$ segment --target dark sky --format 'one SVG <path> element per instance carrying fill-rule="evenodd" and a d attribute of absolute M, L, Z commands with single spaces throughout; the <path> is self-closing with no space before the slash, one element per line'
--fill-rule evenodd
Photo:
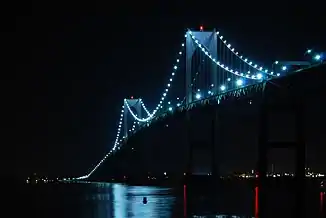
<path fill-rule="evenodd" d="M 197 28 L 202 24 L 207 28 L 216 28 L 241 51 L 259 62 L 270 64 L 274 60 L 299 60 L 307 48 L 326 49 L 325 41 L 326 37 L 322 1 L 319 1 L 301 1 L 260 2 L 234 1 L 227 5 L 218 0 L 213 3 L 191 2 L 187 1 L 173 4 L 155 4 L 148 2 L 128 3 L 127 1 L 102 4 L 83 5 L 79 2 L 71 5 L 42 5 L 36 2 L 21 9 L 16 18 L 15 38 L 17 51 L 16 55 L 15 102 L 16 121 L 15 142 L 7 158 L 16 160 L 14 165 L 8 168 L 8 173 L 23 175 L 27 173 L 35 172 L 65 175 L 77 175 L 82 174 L 107 151 L 112 144 L 115 134 L 117 119 L 123 99 L 127 96 L 141 96 L 150 105 L 154 105 L 161 91 L 187 28 Z"/>

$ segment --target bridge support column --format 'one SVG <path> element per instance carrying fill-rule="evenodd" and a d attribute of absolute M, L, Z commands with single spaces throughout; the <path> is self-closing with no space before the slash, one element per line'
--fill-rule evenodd
<path fill-rule="evenodd" d="M 278 148 L 291 148 L 295 149 L 296 157 L 295 182 L 296 190 L 296 208 L 294 209 L 295 213 L 294 217 L 301 217 L 304 215 L 305 175 L 306 151 L 305 147 L 304 126 L 304 116 L 302 98 L 300 94 L 291 93 L 286 100 L 290 102 L 289 108 L 285 108 L 290 110 L 295 113 L 295 119 L 296 141 L 292 142 L 270 142 L 268 138 L 269 128 L 269 113 L 270 107 L 274 107 L 274 105 L 269 104 L 266 94 L 267 94 L 265 89 L 263 90 L 262 99 L 261 113 L 260 124 L 260 129 L 258 149 L 258 170 L 259 204 L 258 217 L 262 218 L 267 217 L 266 210 L 266 193 L 267 189 L 266 182 L 267 165 L 268 163 L 267 156 L 269 149 Z"/>
<path fill-rule="evenodd" d="M 192 133 L 191 122 L 191 116 L 190 111 L 187 111 L 186 113 L 187 133 L 186 138 L 187 136 L 187 142 L 186 142 L 188 146 L 188 162 L 186 168 L 187 166 L 186 173 L 187 177 L 191 176 L 191 175 L 193 171 L 193 164 L 192 166 L 193 159 L 193 155 L 192 150 L 193 152 L 193 146 L 191 137 Z"/>
<path fill-rule="evenodd" d="M 209 51 L 213 58 L 218 58 L 217 47 L 217 37 L 215 29 L 211 31 L 187 31 L 186 36 L 187 37 L 186 42 L 186 77 L 185 75 L 186 81 L 185 85 L 186 93 L 186 103 L 188 104 L 193 101 L 193 90 L 191 85 L 193 81 L 193 77 L 192 60 L 195 50 L 199 48 L 192 37 L 192 34 L 205 48 L 205 49 Z M 211 68 L 209 73 L 210 83 L 214 84 L 213 91 L 217 91 L 217 85 L 218 79 L 217 70 L 217 66 L 211 60 Z"/>
<path fill-rule="evenodd" d="M 220 127 L 219 116 L 219 112 L 218 108 L 215 107 L 217 106 L 213 106 L 212 109 L 212 117 L 211 136 L 211 166 L 212 174 L 214 178 L 218 178 L 219 177 L 219 173 L 217 160 L 216 155 L 216 143 L 218 140 L 216 139 L 221 137 L 220 131 L 221 125 Z"/>
<path fill-rule="evenodd" d="M 211 119 L 207 121 L 210 128 L 210 141 L 208 137 L 207 143 L 193 140 L 194 131 L 193 133 L 193 128 L 191 124 L 191 113 L 192 112 L 188 111 L 186 116 L 187 122 L 187 136 L 188 150 L 188 154 L 187 175 L 191 175 L 195 172 L 194 163 L 194 156 L 196 148 L 204 149 L 209 152 L 207 152 L 208 158 L 210 158 L 209 169 L 210 167 L 210 172 L 214 178 L 218 178 L 219 174 L 218 165 L 216 155 L 216 143 L 219 136 L 220 138 L 219 113 L 217 106 L 207 106 L 207 108 L 203 108 L 209 113 Z"/>
<path fill-rule="evenodd" d="M 124 102 L 124 124 L 123 122 L 124 128 L 124 137 L 127 138 L 128 136 L 128 132 L 130 127 L 128 127 L 129 122 L 128 121 L 128 117 L 129 111 L 126 105 L 127 104 L 128 104 L 130 108 L 133 112 L 138 118 L 142 118 L 142 111 L 141 100 L 139 99 L 126 99 L 126 102 Z"/>

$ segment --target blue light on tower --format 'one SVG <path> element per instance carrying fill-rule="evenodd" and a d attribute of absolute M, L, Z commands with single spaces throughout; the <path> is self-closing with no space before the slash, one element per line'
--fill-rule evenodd
<path fill-rule="evenodd" d="M 283 71 L 287 70 L 287 68 L 288 67 L 284 66 L 282 68 Z"/>
<path fill-rule="evenodd" d="M 257 74 L 257 79 L 262 79 L 263 77 L 264 76 L 260 73 Z"/>
<path fill-rule="evenodd" d="M 239 86 L 243 85 L 243 80 L 239 79 L 236 81 L 236 85 Z"/>
<path fill-rule="evenodd" d="M 201 98 L 201 94 L 199 93 L 197 93 L 195 97 L 197 97 L 195 98 L 199 100 Z"/>
<path fill-rule="evenodd" d="M 225 91 L 226 87 L 223 85 L 220 87 L 221 91 Z"/>
<path fill-rule="evenodd" d="M 168 110 L 171 111 L 173 110 L 172 107 L 169 107 Z"/>
<path fill-rule="evenodd" d="M 321 55 L 317 54 L 314 58 L 315 60 L 319 61 L 321 59 Z"/>

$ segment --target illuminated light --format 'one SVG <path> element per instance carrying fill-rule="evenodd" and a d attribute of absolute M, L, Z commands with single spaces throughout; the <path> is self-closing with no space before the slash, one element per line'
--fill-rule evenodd
<path fill-rule="evenodd" d="M 246 57 L 244 60 L 243 55 L 239 55 L 239 52 L 236 51 L 234 47 L 233 49 L 231 46 L 231 44 L 226 44 L 226 40 L 222 41 L 223 37 L 221 36 L 219 37 L 220 39 L 229 50 L 235 55 L 252 67 L 258 70 L 258 69 L 262 70 L 264 68 L 262 67 L 258 68 L 258 65 L 253 63 L 251 60 L 250 63 Z M 221 33 L 217 32 L 215 33 L 218 35 Z M 269 74 L 268 72 L 269 71 L 263 73 Z M 254 79 L 256 78 L 252 78 L 250 79 Z"/>
<path fill-rule="evenodd" d="M 320 192 L 320 211 L 323 215 L 324 211 L 323 212 L 324 209 L 324 192 Z"/>
<path fill-rule="evenodd" d="M 235 70 L 230 69 L 230 68 L 225 66 L 219 62 L 218 61 L 214 61 L 212 62 L 218 65 L 218 66 L 231 73 L 234 74 Z M 206 56 L 210 58 L 212 60 L 214 59 L 203 47 L 202 50 Z M 200 44 L 197 42 L 199 41 L 194 38 L 196 37 L 192 35 L 193 39 L 195 39 L 195 43 L 199 46 Z M 254 80 L 256 79 L 254 78 L 249 78 Z M 225 44 L 226 42 L 227 41 L 222 42 Z M 243 77 L 242 74 L 241 76 Z"/>
<path fill-rule="evenodd" d="M 133 96 L 131 96 L 131 99 L 133 99 Z"/>
<path fill-rule="evenodd" d="M 227 88 L 223 85 L 220 87 L 221 91 L 223 91 Z"/>
<path fill-rule="evenodd" d="M 203 26 L 201 25 L 200 27 L 200 31 L 203 31 Z"/>
<path fill-rule="evenodd" d="M 169 107 L 168 110 L 171 111 L 173 110 L 172 107 Z"/>
<path fill-rule="evenodd" d="M 318 61 L 319 60 L 321 59 L 321 55 L 317 54 L 319 55 L 317 55 L 313 58 Z"/>
<path fill-rule="evenodd" d="M 287 70 L 287 68 L 288 67 L 284 66 L 282 68 L 283 71 Z"/>
<path fill-rule="evenodd" d="M 273 62 L 276 64 L 277 64 L 280 62 L 278 61 Z"/>
<path fill-rule="evenodd" d="M 208 94 L 211 94 L 211 91 L 208 91 Z"/>
<path fill-rule="evenodd" d="M 126 140 L 129 138 L 123 135 L 121 140 L 120 137 L 122 120 L 124 116 L 124 111 L 122 108 L 121 112 L 119 125 L 117 129 L 117 133 L 115 141 L 113 146 L 111 149 L 87 175 L 78 178 L 81 179 L 89 178 L 89 177 L 104 161 L 108 156 L 114 153 L 114 151 L 118 150 L 121 148 L 122 144 L 120 144 L 124 138 Z M 133 113 L 130 108 L 126 99 L 124 101 L 124 105 L 121 107 L 124 108 L 125 104 L 127 108 L 136 121 L 135 121 L 133 127 L 132 125 L 131 131 L 135 131 L 135 123 L 144 122 L 146 122 L 148 127 L 150 121 L 158 110 L 160 108 L 162 108 L 163 101 L 165 96 L 167 95 L 168 90 L 167 88 L 163 94 L 164 97 L 162 97 L 160 103 L 157 105 L 155 110 L 151 113 L 147 110 L 144 104 L 140 98 L 141 104 L 141 105 L 147 113 L 148 117 L 142 119 L 137 117 L 137 114 L 133 114 Z M 173 66 L 175 70 L 179 67 L 176 65 Z M 182 51 L 179 51 L 179 55 L 182 55 Z M 172 76 L 174 76 L 176 72 L 172 72 Z M 170 83 L 166 85 L 169 87 L 172 85 Z M 179 63 L 179 59 L 177 59 L 176 62 Z M 182 43 L 182 47 L 184 47 L 184 43 Z M 170 78 L 171 83 L 172 82 L 172 78 Z M 131 96 L 131 99 L 133 99 L 133 96 Z M 184 36 L 187 37 L 187 34 Z"/>
<path fill-rule="evenodd" d="M 258 75 L 257 73 L 257 77 L 258 79 L 262 79 L 262 77 L 263 77 L 261 73 L 259 73 Z"/>
<path fill-rule="evenodd" d="M 197 98 L 195 99 L 200 99 L 201 98 L 201 94 L 197 93 L 195 97 Z"/>
<path fill-rule="evenodd" d="M 180 105 L 180 103 L 177 103 L 177 107 L 181 106 Z"/>
<path fill-rule="evenodd" d="M 236 85 L 239 86 L 243 85 L 243 80 L 239 79 L 236 81 Z"/>
<path fill-rule="evenodd" d="M 257 187 L 255 187 L 255 217 L 259 218 L 257 217 L 259 217 L 259 188 Z"/>
<path fill-rule="evenodd" d="M 309 54 L 312 52 L 311 48 L 310 50 L 309 48 L 306 52 Z"/>
<path fill-rule="evenodd" d="M 183 196 L 184 200 L 183 198 L 184 202 L 184 217 L 187 217 L 187 189 L 185 184 L 183 187 Z M 185 172 L 184 175 L 186 175 Z"/>
<path fill-rule="evenodd" d="M 228 78 L 227 81 L 231 81 L 231 78 Z"/>

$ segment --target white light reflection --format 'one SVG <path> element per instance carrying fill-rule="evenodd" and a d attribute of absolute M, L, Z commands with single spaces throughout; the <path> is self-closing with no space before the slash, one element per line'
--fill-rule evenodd
<path fill-rule="evenodd" d="M 113 187 L 113 211 L 114 217 L 128 217 L 127 214 L 127 202 L 126 198 L 127 194 L 127 190 L 126 186 L 118 184 L 114 184 Z"/>
<path fill-rule="evenodd" d="M 127 208 L 132 210 L 127 213 L 132 214 L 134 218 L 155 217 L 159 218 L 162 217 L 170 217 L 175 198 L 170 195 L 163 194 L 165 193 L 169 193 L 170 189 L 167 188 L 149 187 L 130 186 L 128 189 L 128 204 L 131 204 Z M 147 202 L 145 205 L 142 201 L 145 196 L 147 198 Z"/>

